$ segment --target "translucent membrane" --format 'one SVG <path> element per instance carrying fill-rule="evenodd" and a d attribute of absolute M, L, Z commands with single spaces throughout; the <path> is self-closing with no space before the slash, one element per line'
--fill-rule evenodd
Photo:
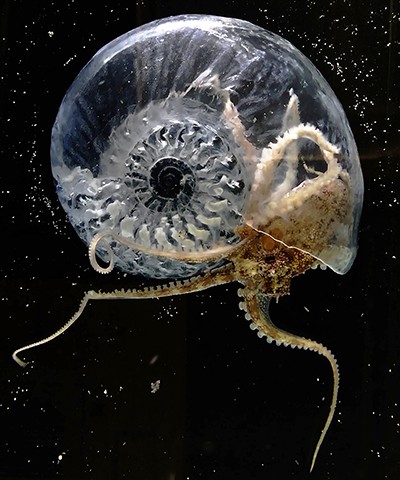
<path fill-rule="evenodd" d="M 311 63 L 287 41 L 245 21 L 201 15 L 187 15 L 159 20 L 136 29 L 116 39 L 99 51 L 80 73 L 63 99 L 52 133 L 51 158 L 59 198 L 79 236 L 88 244 L 96 233 L 108 229 L 130 241 L 158 251 L 208 252 L 225 245 L 233 245 L 241 241 L 236 227 L 247 224 L 290 246 L 307 252 L 337 272 L 344 273 L 351 267 L 356 251 L 356 235 L 363 195 L 363 183 L 356 146 L 343 109 L 327 83 Z M 130 249 L 114 239 L 111 243 L 117 267 L 127 272 L 157 278 L 188 276 L 216 264 L 194 264 Z M 288 142 L 288 134 L 299 125 L 312 126 L 336 151 L 331 153 L 308 135 L 301 135 Z M 107 260 L 107 250 L 99 246 L 99 254 Z M 287 141 L 281 152 L 273 147 Z"/>

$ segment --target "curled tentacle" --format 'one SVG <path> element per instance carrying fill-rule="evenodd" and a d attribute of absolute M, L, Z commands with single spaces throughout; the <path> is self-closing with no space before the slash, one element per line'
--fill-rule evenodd
<path fill-rule="evenodd" d="M 96 250 L 100 241 L 106 236 L 110 236 L 111 231 L 106 230 L 102 232 L 95 235 L 89 245 L 88 252 L 90 263 L 94 270 L 99 273 L 104 274 L 110 273 L 113 270 L 115 261 L 114 258 L 114 253 L 111 247 L 107 242 L 103 242 L 105 248 L 109 259 L 109 263 L 107 267 L 102 267 L 98 262 L 96 256 Z"/>
<path fill-rule="evenodd" d="M 277 143 L 271 143 L 268 148 L 264 149 L 261 159 L 256 169 L 249 210 L 247 217 L 247 222 L 256 228 L 266 223 L 276 215 L 281 215 L 292 210 L 302 204 L 313 195 L 317 194 L 328 184 L 339 177 L 343 169 L 335 157 L 339 152 L 338 147 L 329 142 L 318 128 L 304 123 L 291 128 L 278 138 Z M 272 183 L 275 177 L 276 168 L 282 160 L 287 149 L 295 142 L 304 138 L 310 140 L 318 146 L 327 165 L 327 170 L 314 178 L 303 182 L 301 196 L 297 191 L 293 176 L 289 176 L 280 184 L 279 188 L 272 189 Z M 292 155 L 287 158 L 288 163 L 298 164 L 298 155 Z M 293 169 L 288 168 L 288 173 Z"/>
<path fill-rule="evenodd" d="M 207 251 L 193 252 L 159 250 L 153 247 L 148 247 L 136 242 L 133 242 L 116 233 L 109 229 L 105 229 L 94 236 L 89 246 L 89 258 L 92 266 L 98 273 L 108 273 L 114 268 L 114 255 L 111 246 L 105 242 L 103 242 L 109 256 L 110 262 L 106 268 L 101 267 L 98 262 L 96 256 L 96 250 L 99 244 L 105 237 L 109 237 L 132 250 L 157 257 L 182 261 L 189 263 L 199 263 L 219 261 L 222 258 L 227 258 L 231 257 L 249 241 L 251 237 L 247 237 L 235 245 L 217 246 Z"/>

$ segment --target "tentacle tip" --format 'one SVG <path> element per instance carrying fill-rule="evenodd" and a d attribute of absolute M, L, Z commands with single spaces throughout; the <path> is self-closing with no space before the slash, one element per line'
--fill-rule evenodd
<path fill-rule="evenodd" d="M 28 365 L 28 363 L 23 361 L 17 356 L 17 352 L 14 352 L 12 355 L 13 360 L 19 365 L 24 368 Z"/>
<path fill-rule="evenodd" d="M 314 453 L 313 456 L 310 467 L 309 473 L 312 473 L 313 469 L 314 469 L 318 454 L 319 453 L 319 449 L 320 445 L 318 445 L 317 448 Z"/>
<path fill-rule="evenodd" d="M 101 232 L 98 232 L 92 239 L 89 245 L 88 250 L 89 259 L 93 269 L 98 273 L 104 274 L 108 274 L 113 270 L 114 266 L 114 253 L 110 245 L 106 243 L 104 247 L 108 253 L 109 263 L 106 267 L 101 266 L 98 262 L 96 255 L 96 250 L 99 242 L 106 236 L 110 236 L 113 238 L 117 237 L 112 231 L 107 229 Z"/>

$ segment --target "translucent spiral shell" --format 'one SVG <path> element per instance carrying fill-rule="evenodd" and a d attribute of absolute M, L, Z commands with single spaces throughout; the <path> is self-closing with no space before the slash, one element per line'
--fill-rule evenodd
<path fill-rule="evenodd" d="M 63 99 L 52 133 L 51 158 L 59 199 L 79 235 L 88 245 L 96 234 L 106 229 L 132 242 L 157 251 L 186 252 L 209 252 L 224 245 L 233 245 L 241 241 L 237 228 L 246 224 L 273 236 L 278 218 L 280 229 L 286 228 L 285 243 L 309 253 L 339 273 L 346 272 L 355 257 L 356 233 L 362 200 L 363 188 L 356 146 L 341 105 L 322 76 L 304 56 L 285 40 L 245 21 L 201 15 L 171 17 L 144 25 L 116 39 L 99 51 L 80 73 Z M 270 145 L 276 143 L 295 122 L 295 113 L 288 119 L 288 105 L 292 97 L 298 99 L 301 122 L 314 127 L 334 145 L 344 191 L 341 213 L 326 221 L 332 231 L 321 244 L 296 231 L 297 216 L 291 210 L 279 211 L 275 207 L 291 192 L 324 174 L 328 168 L 322 147 L 306 137 L 294 141 L 294 145 L 285 149 L 279 161 L 271 161 L 270 179 L 260 178 L 264 187 L 253 192 L 261 164 L 267 162 Z M 185 277 L 216 264 L 194 264 L 133 250 L 120 242 L 111 241 L 116 267 L 124 271 L 154 278 Z M 309 212 L 314 208 L 313 221 L 319 223 L 324 215 L 323 209 L 304 203 Z M 107 260 L 107 250 L 99 248 L 98 254 Z M 297 211 L 303 215 L 302 205 L 296 205 Z M 296 155 L 296 162 L 290 162 L 290 155 Z"/>

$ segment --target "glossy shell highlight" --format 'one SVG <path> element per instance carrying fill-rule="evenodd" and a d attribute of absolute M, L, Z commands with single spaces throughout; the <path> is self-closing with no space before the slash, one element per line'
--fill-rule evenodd
<path fill-rule="evenodd" d="M 241 20 L 199 15 L 189 15 L 158 20 L 127 33 L 102 48 L 78 75 L 63 100 L 53 128 L 51 151 L 52 168 L 60 201 L 76 231 L 87 245 L 95 234 L 109 228 L 117 235 L 156 251 L 208 251 L 241 241 L 237 228 L 247 224 L 290 246 L 306 252 L 339 273 L 344 273 L 350 268 L 356 253 L 356 233 L 362 204 L 363 184 L 356 146 L 343 109 L 328 84 L 308 59 L 287 41 L 261 28 Z M 316 127 L 337 149 L 337 160 L 345 173 L 340 180 L 343 191 L 337 214 L 326 216 L 323 203 L 331 194 L 328 187 L 303 203 L 282 211 L 270 207 L 326 171 L 326 163 L 315 143 L 304 138 L 296 140 L 296 169 L 289 167 L 290 148 L 286 150 L 273 170 L 264 199 L 257 198 L 263 219 L 249 215 L 256 172 L 270 145 L 276 143 L 290 125 L 284 127 L 288 104 L 295 95 L 298 99 L 301 122 Z M 210 268 L 216 264 L 195 264 L 154 256 L 133 250 L 113 240 L 111 244 L 117 267 L 123 271 L 155 278 L 185 277 Z M 330 231 L 321 244 L 311 228 L 308 236 L 297 228 L 299 218 L 309 215 L 311 224 Z M 226 115 L 229 104 L 235 109 L 232 118 Z M 107 261 L 107 250 L 99 248 L 98 253 Z M 238 124 L 243 133 L 241 142 Z"/>

